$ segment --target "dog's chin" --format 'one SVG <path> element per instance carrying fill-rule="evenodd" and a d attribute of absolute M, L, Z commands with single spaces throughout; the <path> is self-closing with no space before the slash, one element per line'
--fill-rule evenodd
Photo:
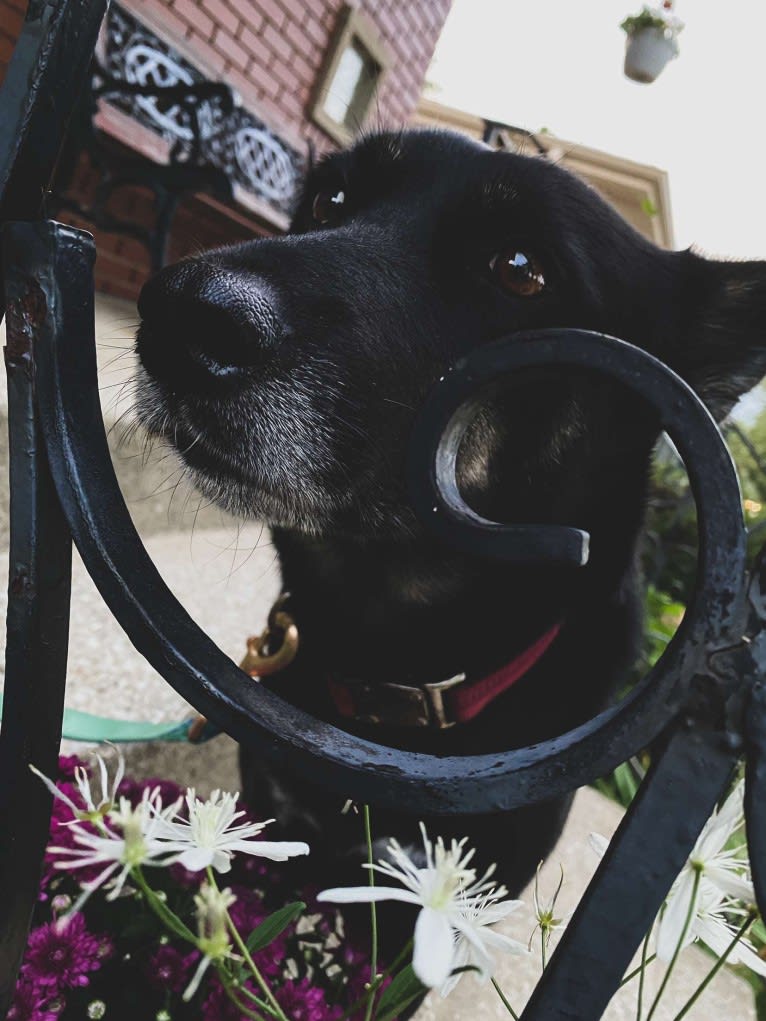
<path fill-rule="evenodd" d="M 369 480 L 360 493 L 353 486 L 328 484 L 321 476 L 321 464 L 333 460 L 318 447 L 307 455 L 303 447 L 299 456 L 292 456 L 288 445 L 264 435 L 259 457 L 247 456 L 246 448 L 232 449 L 232 444 L 217 437 L 214 427 L 203 427 L 181 410 L 174 409 L 159 384 L 143 372 L 135 406 L 139 421 L 149 435 L 161 441 L 175 452 L 187 477 L 204 499 L 240 519 L 260 521 L 270 527 L 296 531 L 315 537 L 343 536 L 357 540 L 402 540 L 411 538 L 417 527 L 413 514 L 405 504 L 391 499 L 389 490 L 384 499 Z"/>

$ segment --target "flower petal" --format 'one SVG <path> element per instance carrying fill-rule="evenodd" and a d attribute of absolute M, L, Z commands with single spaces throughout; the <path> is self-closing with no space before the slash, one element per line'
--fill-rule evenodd
<path fill-rule="evenodd" d="M 410 891 L 397 889 L 398 888 L 364 886 L 360 887 L 334 888 L 318 893 L 317 901 L 340 903 L 367 903 L 391 900 L 420 905 L 420 901 L 416 895 Z"/>
<path fill-rule="evenodd" d="M 460 969 L 464 968 L 470 964 L 470 946 L 464 938 L 460 938 L 455 948 L 452 963 L 452 971 L 445 983 L 443 983 L 439 990 L 440 996 L 445 999 L 455 987 L 466 972 L 461 971 L 455 973 L 456 969 Z"/>
<path fill-rule="evenodd" d="M 666 964 L 672 959 L 680 940 L 690 908 L 692 894 L 694 890 L 694 879 L 691 873 L 682 873 L 680 880 L 669 896 L 659 924 L 657 938 L 657 957 Z M 692 915 L 692 921 L 686 934 L 684 947 L 693 941 L 694 917 L 699 901 L 699 890 L 698 888 Z"/>
<path fill-rule="evenodd" d="M 452 927 L 444 914 L 425 906 L 420 912 L 416 922 L 414 938 L 413 967 L 415 974 L 424 985 L 430 988 L 443 986 L 451 973 L 455 954 L 455 945 Z"/>
<path fill-rule="evenodd" d="M 214 857 L 214 852 L 209 849 L 198 847 L 190 847 L 182 851 L 177 860 L 183 867 L 190 871 L 201 871 L 212 865 Z"/>
<path fill-rule="evenodd" d="M 609 846 L 609 840 L 601 834 L 595 832 L 591 832 L 588 837 L 588 841 L 591 848 L 599 858 L 603 858 Z"/>
<path fill-rule="evenodd" d="M 722 892 L 735 899 L 741 900 L 747 903 L 754 903 L 755 895 L 752 883 L 744 876 L 725 868 L 714 865 L 705 866 L 704 876 Z"/>
<path fill-rule="evenodd" d="M 305 842 L 277 841 L 267 841 L 259 839 L 250 841 L 233 841 L 226 846 L 232 851 L 246 853 L 267 858 L 276 861 L 284 861 L 291 857 L 309 854 L 310 848 Z"/>

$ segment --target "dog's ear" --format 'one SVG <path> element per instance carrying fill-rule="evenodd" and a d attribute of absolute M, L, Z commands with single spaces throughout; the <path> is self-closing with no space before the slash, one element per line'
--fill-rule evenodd
<path fill-rule="evenodd" d="M 683 254 L 686 260 L 682 302 L 684 322 L 679 341 L 674 347 L 672 365 L 694 388 L 719 422 L 730 411 L 739 397 L 753 387 L 766 373 L 766 262 L 756 261 L 730 262 L 707 259 L 687 251 Z"/>

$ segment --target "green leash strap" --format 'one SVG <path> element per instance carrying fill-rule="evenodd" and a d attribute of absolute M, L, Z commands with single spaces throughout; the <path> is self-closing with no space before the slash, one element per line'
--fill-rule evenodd
<path fill-rule="evenodd" d="M 196 722 L 196 718 L 192 717 L 176 722 L 154 723 L 106 718 L 78 710 L 66 708 L 64 712 L 63 723 L 63 737 L 70 740 L 94 743 L 109 741 L 115 743 L 147 742 L 152 741 L 186 742 L 190 740 L 190 730 Z M 217 735 L 220 731 L 208 721 L 192 743 L 202 743 Z M 0 691 L 0 716 L 2 712 L 2 695 Z"/>

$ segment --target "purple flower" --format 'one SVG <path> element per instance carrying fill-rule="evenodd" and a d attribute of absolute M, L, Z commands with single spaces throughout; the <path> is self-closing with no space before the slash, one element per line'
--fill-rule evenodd
<path fill-rule="evenodd" d="M 275 996 L 283 1010 L 293 1021 L 337 1021 L 341 1016 L 343 1012 L 339 1006 L 331 1006 L 327 1004 L 324 991 L 313 985 L 308 979 L 304 979 L 299 983 L 288 981 L 279 989 L 275 991 Z"/>
<path fill-rule="evenodd" d="M 169 945 L 160 947 L 149 961 L 147 972 L 150 983 L 158 988 L 178 993 L 188 984 L 191 967 L 199 958 L 199 951 L 194 951 L 185 955 L 175 948 Z"/>
<path fill-rule="evenodd" d="M 202 1006 L 201 1021 L 245 1021 L 245 1017 L 232 1002 L 218 979 L 212 978 L 209 984 L 209 993 Z"/>
<path fill-rule="evenodd" d="M 253 955 L 253 959 L 264 976 L 268 979 L 273 980 L 282 977 L 286 955 L 286 938 L 283 933 L 261 951 Z"/>
<path fill-rule="evenodd" d="M 159 778 L 151 778 L 137 781 L 125 776 L 117 790 L 118 795 L 126 797 L 130 800 L 134 807 L 140 802 L 144 795 L 144 791 L 151 791 L 158 788 L 163 806 L 169 806 L 183 797 L 184 791 L 181 787 L 172 781 Z"/>
<path fill-rule="evenodd" d="M 254 890 L 244 886 L 234 885 L 230 888 L 237 899 L 230 909 L 230 915 L 235 926 L 242 936 L 247 939 L 252 931 L 267 917 L 268 912 L 264 909 L 262 896 Z"/>
<path fill-rule="evenodd" d="M 345 972 L 349 977 L 346 993 L 348 1003 L 354 1003 L 365 994 L 367 986 L 371 979 L 371 967 L 366 955 L 349 948 L 344 950 L 342 957 Z M 386 989 L 392 980 L 389 975 L 382 982 L 379 988 L 379 993 Z M 363 1018 L 365 1011 L 363 1006 L 359 1013 L 353 1016 Z"/>
<path fill-rule="evenodd" d="M 197 890 L 204 879 L 204 872 L 193 872 L 177 862 L 169 866 L 168 873 L 175 884 L 183 888 Z"/>
<path fill-rule="evenodd" d="M 32 931 L 29 937 L 23 968 L 24 975 L 40 987 L 49 987 L 56 990 L 89 985 L 88 974 L 100 968 L 102 960 L 112 952 L 112 946 L 107 939 L 94 936 L 86 930 L 84 918 L 79 912 L 71 918 L 66 926 L 62 927 L 54 922 L 43 925 Z"/>
<path fill-rule="evenodd" d="M 70 756 L 59 756 L 58 761 L 58 775 L 60 779 L 73 780 L 75 776 L 75 770 L 77 766 L 83 765 L 82 759 L 75 755 Z"/>
<path fill-rule="evenodd" d="M 64 999 L 48 989 L 39 985 L 28 976 L 22 973 L 15 990 L 14 1000 L 8 1012 L 6 1021 L 58 1021 L 59 1016 L 65 1005 Z"/>

